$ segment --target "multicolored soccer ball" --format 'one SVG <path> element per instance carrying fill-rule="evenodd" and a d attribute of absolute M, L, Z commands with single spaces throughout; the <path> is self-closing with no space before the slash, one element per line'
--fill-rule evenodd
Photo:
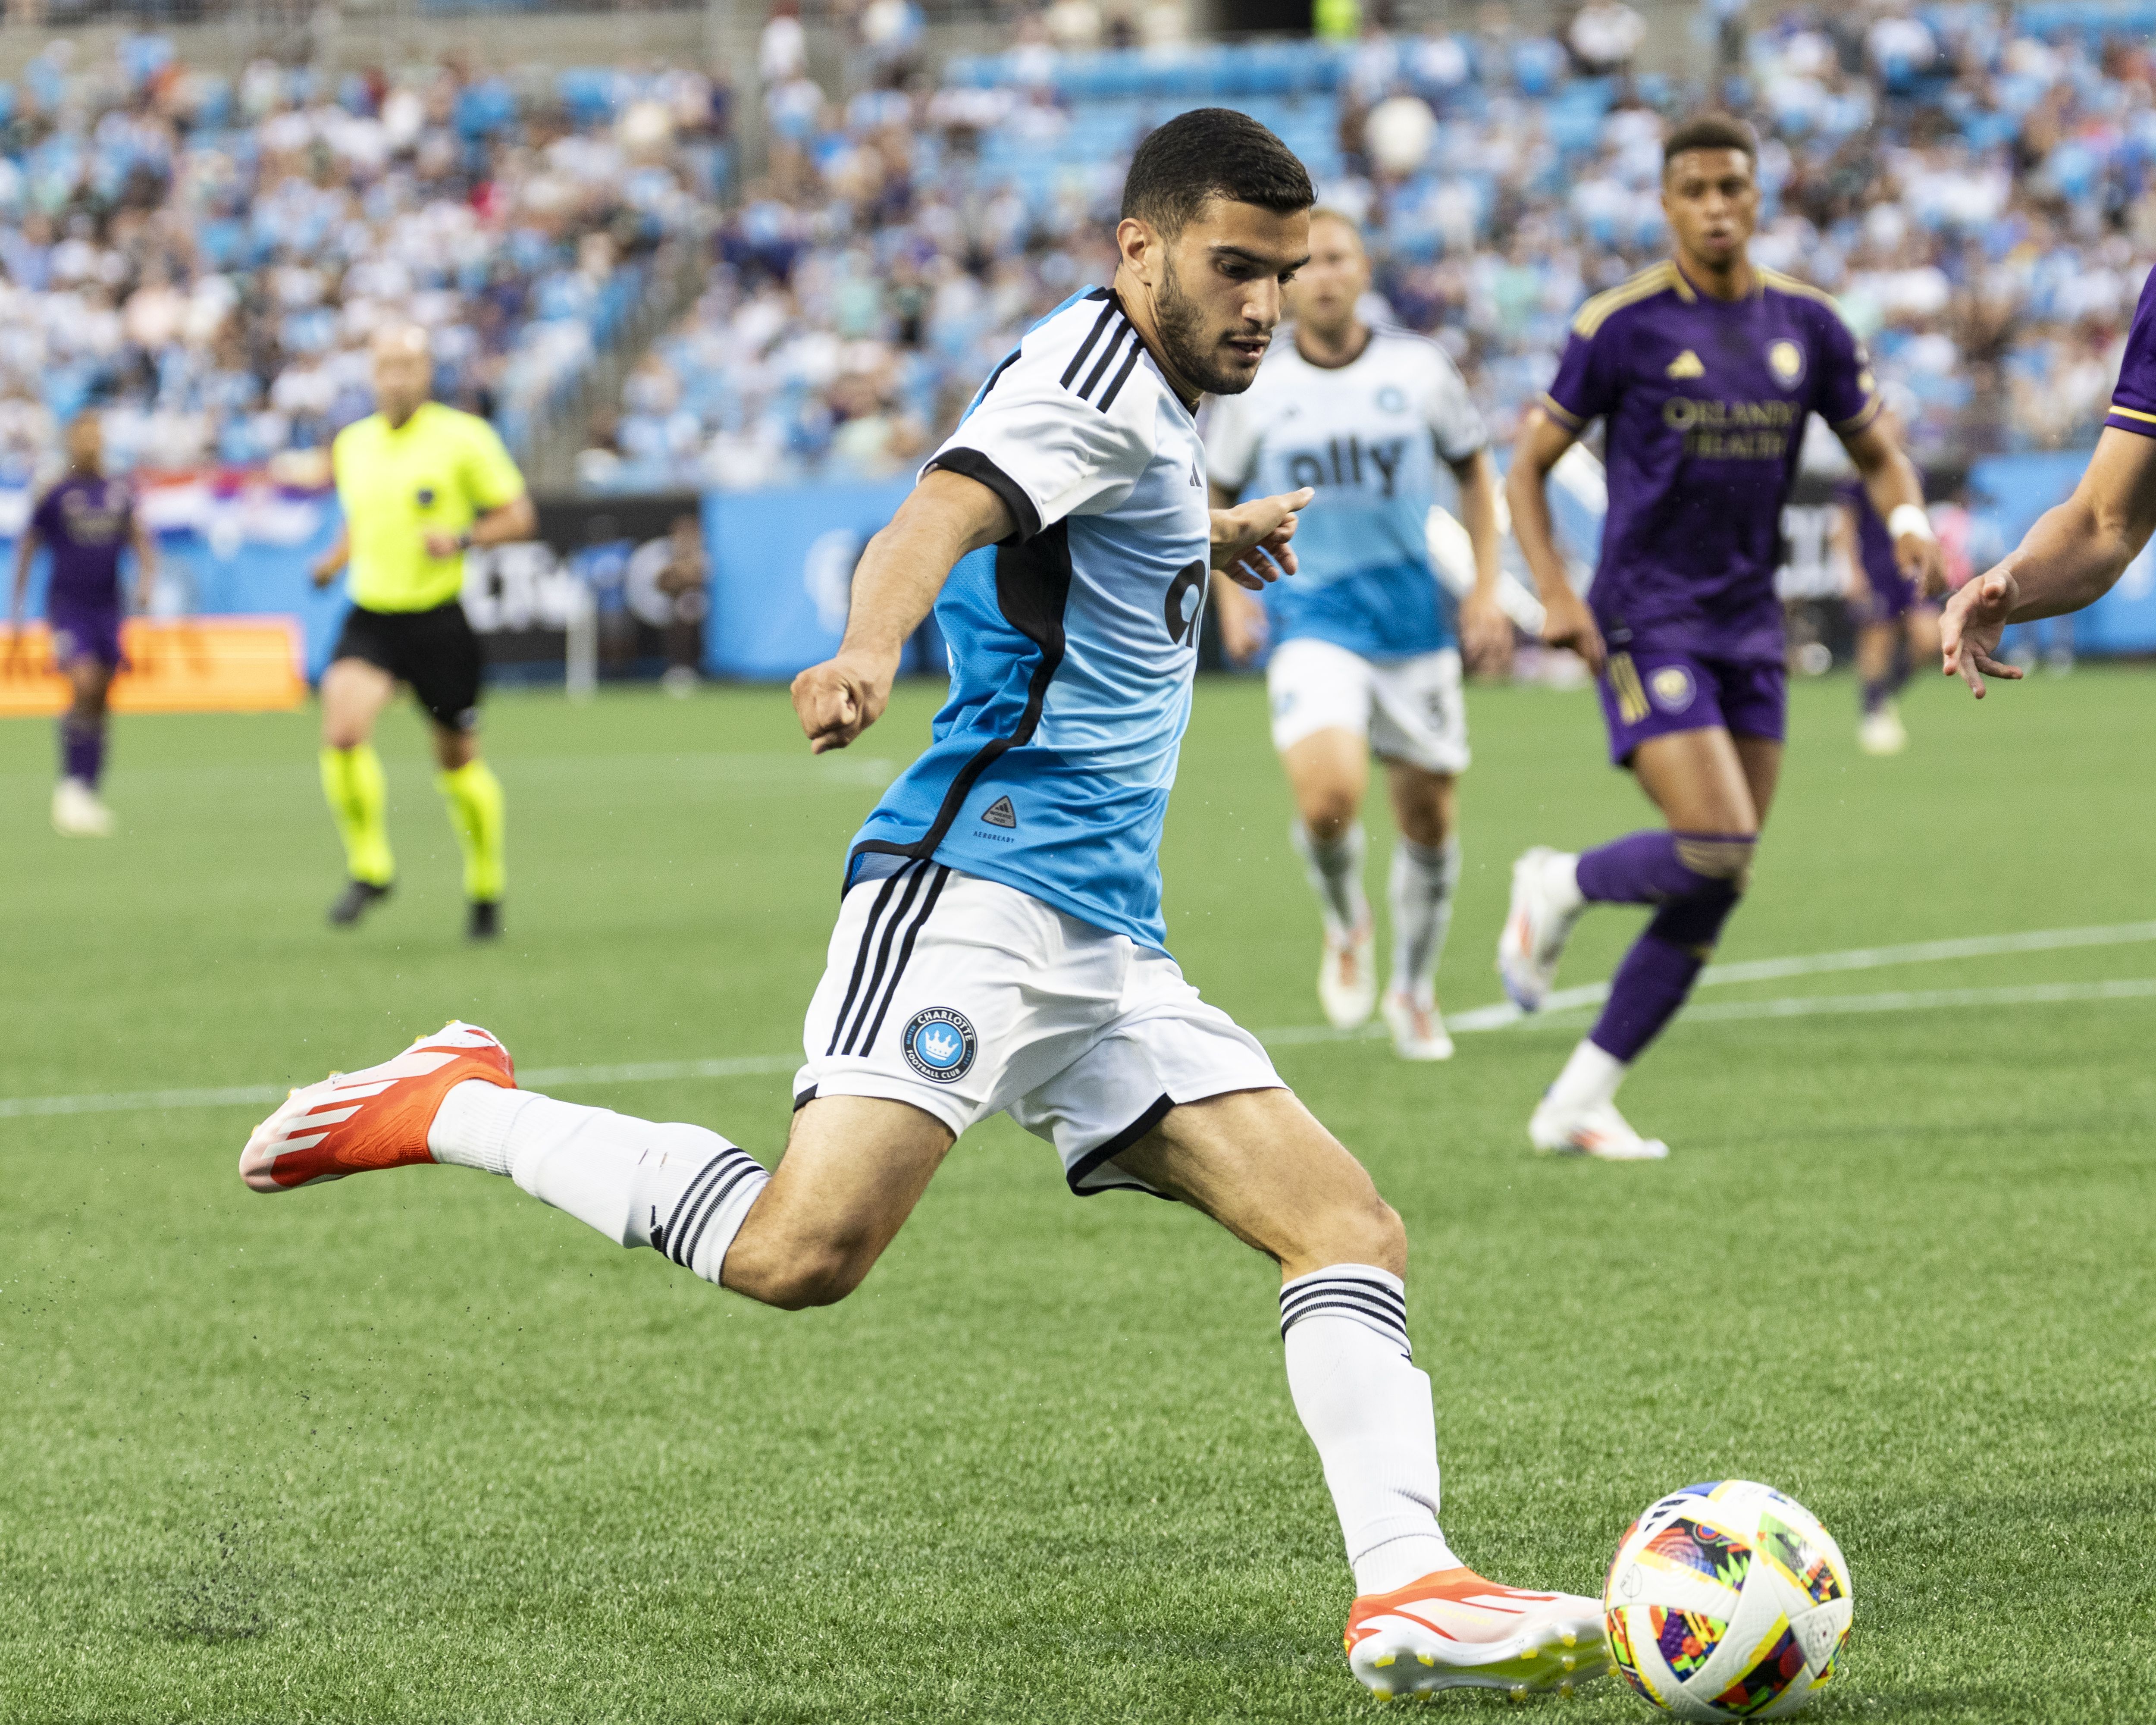
<path fill-rule="evenodd" d="M 1850 1627 L 1853 1603 L 1849 1572 L 1840 1549 L 1816 1518 L 1794 1501 L 1763 1484 L 1732 1481 L 1690 1486 L 1652 1504 L 1625 1532 L 1609 1573 L 1604 1598 L 1609 1645 L 1615 1667 L 1630 1686 L 1663 1711 L 1686 1721 L 1784 1718 L 1799 1711 L 1830 1678 Z"/>

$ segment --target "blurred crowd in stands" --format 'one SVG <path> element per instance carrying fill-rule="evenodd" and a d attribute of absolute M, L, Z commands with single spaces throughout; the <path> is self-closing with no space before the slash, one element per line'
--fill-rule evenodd
<path fill-rule="evenodd" d="M 371 407 L 364 342 L 384 319 L 413 317 L 433 331 L 443 398 L 495 417 L 514 441 L 566 389 L 636 303 L 654 248 L 692 229 L 726 182 L 723 95 L 695 72 L 594 70 L 514 84 L 449 64 L 395 80 L 378 73 L 335 80 L 263 60 L 232 80 L 186 69 L 165 40 L 136 36 L 111 61 L 78 64 L 63 44 L 0 89 L 0 483 L 21 484 L 57 446 L 56 425 L 89 404 L 104 408 L 106 449 L 119 466 L 162 470 L 266 463 L 299 479 L 320 479 L 328 438 Z"/>
<path fill-rule="evenodd" d="M 773 136 L 768 166 L 727 212 L 710 291 L 637 367 L 579 460 L 591 485 L 754 486 L 828 475 L 871 477 L 906 472 L 960 414 L 972 391 L 1030 321 L 1112 266 L 1106 238 L 1127 153 L 1147 126 L 1185 107 L 1224 101 L 1265 119 L 1310 162 L 1325 201 L 1368 223 L 1380 290 L 1399 321 L 1436 336 L 1460 361 L 1500 437 L 1552 374 L 1573 309 L 1661 253 L 1660 140 L 1672 117 L 1720 100 L 1758 127 L 1765 208 L 1754 255 L 1833 291 L 1872 350 L 1919 453 L 1937 462 L 2092 441 L 2156 234 L 2156 16 L 2055 0 L 2013 11 L 1990 4 L 1802 6 L 1771 16 L 1722 0 L 1717 90 L 1635 70 L 1645 25 L 1624 0 L 1588 0 L 1554 38 L 1525 32 L 1492 0 L 1469 30 L 1229 47 L 1179 43 L 1173 9 L 1106 12 L 1093 0 L 1063 0 L 1017 21 L 1005 52 L 927 69 L 911 0 L 873 0 L 863 14 L 850 95 L 823 89 L 805 71 L 799 27 L 783 0 L 764 37 L 761 95 Z"/>

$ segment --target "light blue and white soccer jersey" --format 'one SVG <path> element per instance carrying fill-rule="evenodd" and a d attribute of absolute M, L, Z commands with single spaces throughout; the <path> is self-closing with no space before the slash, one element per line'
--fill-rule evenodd
<path fill-rule="evenodd" d="M 1409 332 L 1379 326 L 1356 360 L 1336 368 L 1313 365 L 1299 352 L 1289 328 L 1279 331 L 1250 390 L 1214 403 L 1205 435 L 1210 479 L 1245 498 L 1315 487 L 1315 499 L 1301 515 L 1295 545 L 1299 569 L 1265 592 L 1272 642 L 1317 639 L 1374 660 L 1411 658 L 1455 644 L 1450 605 L 1440 598 L 1426 546 L 1429 512 L 1440 498 L 1439 461 L 1462 462 L 1487 445 L 1487 432 L 1456 368 L 1438 345 Z"/>
<path fill-rule="evenodd" d="M 1193 416 L 1168 385 L 1114 296 L 1098 288 L 1075 295 L 1034 327 L 991 376 L 952 435 L 927 465 L 973 477 L 1005 500 L 1019 526 L 1009 541 L 970 553 L 953 568 L 935 609 L 952 658 L 951 696 L 933 721 L 932 745 L 887 790 L 850 851 L 848 886 L 894 865 L 882 858 L 927 859 L 1026 893 L 1091 926 L 1165 950 L 1158 848 L 1189 709 L 1209 562 L 1210 521 L 1204 449 Z"/>

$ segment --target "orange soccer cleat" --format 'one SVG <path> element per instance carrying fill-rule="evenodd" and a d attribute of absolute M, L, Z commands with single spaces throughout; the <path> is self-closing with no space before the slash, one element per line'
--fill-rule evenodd
<path fill-rule="evenodd" d="M 1553 1689 L 1565 1694 L 1609 1668 L 1600 1600 L 1565 1594 L 1517 1590 L 1491 1582 L 1464 1566 L 1436 1572 L 1390 1593 L 1358 1597 L 1353 1604 L 1343 1640 L 1354 1676 L 1381 1701 L 1463 1686 L 1502 1688 L 1516 1698 Z"/>
<path fill-rule="evenodd" d="M 239 1159 L 240 1175 L 252 1189 L 269 1194 L 372 1169 L 431 1162 L 428 1135 L 443 1097 L 457 1084 L 475 1080 L 513 1088 L 514 1068 L 509 1052 L 490 1032 L 454 1019 L 439 1032 L 419 1039 L 393 1060 L 361 1071 L 340 1075 L 295 1091 L 250 1136 Z"/>

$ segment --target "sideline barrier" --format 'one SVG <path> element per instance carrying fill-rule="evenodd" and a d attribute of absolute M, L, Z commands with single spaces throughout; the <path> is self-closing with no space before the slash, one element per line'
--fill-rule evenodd
<path fill-rule="evenodd" d="M 224 617 L 172 619 L 130 619 L 123 623 L 121 644 L 126 663 L 112 683 L 110 698 L 113 711 L 124 713 L 287 711 L 303 704 L 307 688 L 300 671 L 303 647 L 300 627 L 293 617 Z M 52 662 L 50 633 L 41 624 L 24 625 L 20 647 L 0 629 L 0 717 L 50 716 L 69 705 L 69 684 Z"/>
<path fill-rule="evenodd" d="M 498 670 L 525 660 L 536 670 L 559 661 L 568 601 L 579 584 L 598 594 L 602 612 L 624 611 L 655 642 L 637 571 L 680 513 L 700 512 L 711 578 L 701 661 L 707 674 L 724 679 L 782 681 L 835 651 L 843 634 L 854 570 L 866 542 L 891 518 L 913 483 L 906 475 L 878 482 L 821 483 L 758 492 L 541 499 L 542 540 L 472 558 L 464 600 Z M 198 490 L 187 511 L 172 510 L 158 533 L 160 557 L 179 603 L 192 617 L 290 615 L 304 644 L 303 675 L 319 678 L 347 606 L 340 590 L 315 591 L 305 572 L 336 530 L 335 502 L 327 497 L 206 499 Z M 2068 495 L 2088 460 L 2087 451 L 1987 457 L 1969 470 L 1969 488 L 2001 551 L 2015 544 L 2038 516 Z M 2107 598 L 2071 619 L 2075 650 L 2088 655 L 2156 654 L 2156 554 L 2143 552 Z M 1780 583 L 1789 597 L 1830 596 L 1840 578 L 1825 563 L 1825 483 L 1805 480 L 1785 520 L 1793 557 Z M 1587 487 L 1553 490 L 1562 534 L 1576 556 L 1592 556 L 1604 500 Z M 910 670 L 940 670 L 940 647 L 928 629 L 907 657 Z M 13 519 L 0 497 L 0 560 L 11 557 Z M 32 615 L 37 614 L 41 579 L 33 583 Z M 0 702 L 0 713 L 29 710 Z"/>

